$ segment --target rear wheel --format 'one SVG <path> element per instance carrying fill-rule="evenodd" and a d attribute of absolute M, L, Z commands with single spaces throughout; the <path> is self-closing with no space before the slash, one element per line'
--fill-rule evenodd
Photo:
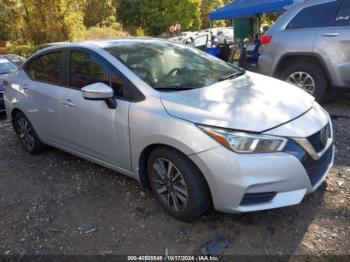
<path fill-rule="evenodd" d="M 19 112 L 17 112 L 13 120 L 13 126 L 15 131 L 18 136 L 23 147 L 26 151 L 32 154 L 37 154 L 41 152 L 43 148 L 43 144 L 38 137 L 33 127 L 28 119 L 23 113 Z"/>
<path fill-rule="evenodd" d="M 328 82 L 322 69 L 318 65 L 308 62 L 303 63 L 288 64 L 284 70 L 281 75 L 281 79 L 298 87 L 302 89 L 315 97 L 317 101 L 321 102 L 325 97 L 328 86 Z"/>
<path fill-rule="evenodd" d="M 190 160 L 183 154 L 171 148 L 162 147 L 154 150 L 150 155 L 148 159 L 147 170 L 150 185 L 159 203 L 169 214 L 178 219 L 188 222 L 193 221 L 204 213 L 210 207 L 211 201 L 209 189 L 203 176 Z"/>

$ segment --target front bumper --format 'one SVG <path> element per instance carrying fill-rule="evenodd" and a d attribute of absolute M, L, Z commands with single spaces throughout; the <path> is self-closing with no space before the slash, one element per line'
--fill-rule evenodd
<path fill-rule="evenodd" d="M 277 208 L 299 204 L 303 199 L 305 195 L 314 191 L 322 184 L 333 165 L 335 150 L 334 146 L 329 147 L 329 158 L 322 159 L 318 171 L 321 172 L 318 176 L 317 181 L 312 182 L 310 175 L 307 171 L 308 167 L 296 155 L 286 152 L 267 154 L 244 155 L 235 153 L 221 146 L 214 149 L 190 156 L 193 162 L 199 167 L 206 178 L 210 188 L 215 209 L 222 212 L 231 213 L 250 212 Z"/>

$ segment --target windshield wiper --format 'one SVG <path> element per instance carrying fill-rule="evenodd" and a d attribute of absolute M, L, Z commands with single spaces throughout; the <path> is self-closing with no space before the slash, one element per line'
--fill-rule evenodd
<path fill-rule="evenodd" d="M 191 88 L 175 87 L 171 87 L 165 88 L 167 87 L 162 88 L 164 87 L 158 87 L 160 88 L 155 88 L 155 90 L 160 91 L 183 91 L 195 89 L 197 88 Z"/>
<path fill-rule="evenodd" d="M 230 79 L 236 78 L 245 74 L 245 70 L 241 70 L 243 71 L 240 71 L 226 75 L 223 76 L 218 79 L 221 81 L 222 81 Z"/>

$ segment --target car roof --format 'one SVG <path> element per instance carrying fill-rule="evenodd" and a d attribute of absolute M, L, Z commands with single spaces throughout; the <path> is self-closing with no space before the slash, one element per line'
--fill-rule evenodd
<path fill-rule="evenodd" d="M 336 2 L 341 0 L 306 0 L 308 1 L 303 1 L 290 6 L 289 10 L 290 9 L 295 9 L 293 8 L 300 9 L 311 6 L 315 5 L 324 4 L 322 3 Z"/>
<path fill-rule="evenodd" d="M 38 50 L 30 56 L 26 61 L 29 62 L 36 57 L 37 57 L 50 52 L 58 51 L 69 48 L 86 48 L 94 50 L 95 49 L 103 49 L 108 47 L 112 47 L 118 44 L 123 43 L 127 44 L 136 43 L 167 43 L 175 45 L 183 45 L 180 43 L 176 43 L 167 39 L 157 38 L 151 38 L 145 37 L 141 38 L 133 37 L 127 38 L 119 38 L 111 39 L 97 40 L 93 40 L 78 42 L 69 42 L 58 44 Z"/>
<path fill-rule="evenodd" d="M 39 51 L 45 51 L 52 50 L 60 48 L 61 49 L 73 47 L 85 47 L 89 48 L 90 47 L 105 48 L 109 46 L 112 46 L 119 43 L 135 43 L 140 42 L 145 43 L 150 42 L 148 43 L 162 42 L 166 42 L 173 43 L 166 39 L 154 38 L 141 38 L 132 37 L 128 38 L 121 38 L 111 39 L 95 40 L 91 40 L 79 42 L 70 42 L 58 44 L 45 48 Z"/>
<path fill-rule="evenodd" d="M 9 62 L 13 62 L 5 55 L 0 55 L 0 60 L 7 60 Z"/>

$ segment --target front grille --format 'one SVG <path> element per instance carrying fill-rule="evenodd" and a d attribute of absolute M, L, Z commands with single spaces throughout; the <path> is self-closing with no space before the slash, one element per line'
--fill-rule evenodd
<path fill-rule="evenodd" d="M 325 152 L 323 156 L 318 160 L 316 161 L 314 160 L 310 157 L 302 162 L 309 176 L 311 183 L 312 186 L 315 186 L 325 174 L 328 168 L 332 161 L 333 155 L 333 147 L 330 147 L 327 152 Z"/>
<path fill-rule="evenodd" d="M 245 194 L 242 200 L 240 205 L 243 206 L 260 204 L 269 202 L 276 196 L 277 192 L 268 192 L 264 193 L 249 193 Z"/>
<path fill-rule="evenodd" d="M 328 149 L 319 160 L 315 160 L 307 153 L 296 143 L 293 141 L 289 141 L 286 146 L 284 152 L 289 153 L 293 155 L 300 160 L 306 171 L 309 177 L 312 186 L 314 187 L 320 180 L 325 174 L 328 168 L 332 161 L 333 157 L 333 145 Z"/>
<path fill-rule="evenodd" d="M 315 134 L 307 138 L 310 143 L 313 147 L 317 153 L 319 153 L 324 149 L 327 144 L 328 139 L 331 138 L 331 129 L 330 124 L 326 124 L 328 125 Z"/>

